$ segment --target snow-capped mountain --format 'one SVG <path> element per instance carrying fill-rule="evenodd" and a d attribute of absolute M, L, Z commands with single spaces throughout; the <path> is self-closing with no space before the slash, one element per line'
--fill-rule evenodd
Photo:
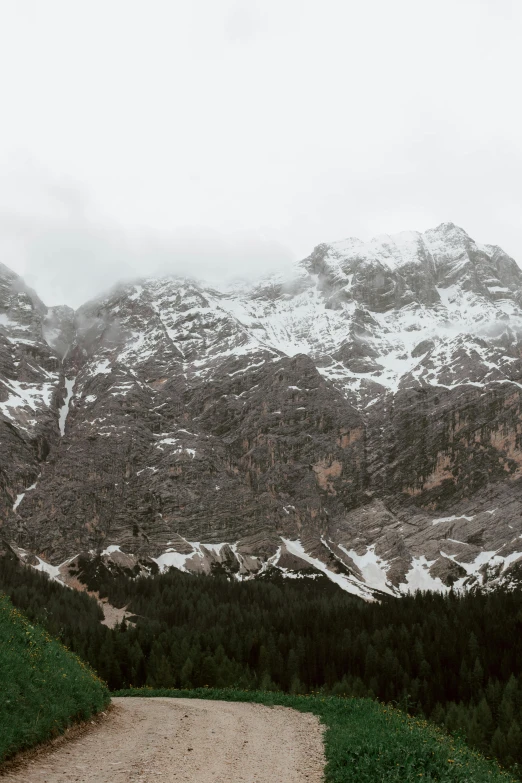
<path fill-rule="evenodd" d="M 375 589 L 396 594 L 419 585 L 443 590 L 503 577 L 522 554 L 522 428 L 520 421 L 522 378 L 522 269 L 498 247 L 478 244 L 452 223 L 429 231 L 380 236 L 366 244 L 355 239 L 321 245 L 289 275 L 218 289 L 192 280 L 169 277 L 124 284 L 73 313 L 69 308 L 48 309 L 7 267 L 0 268 L 0 423 L 2 427 L 2 476 L 0 504 L 5 539 L 38 557 L 44 569 L 89 550 L 131 568 L 137 561 L 198 571 L 219 567 L 246 578 L 274 568 L 293 576 L 309 568 L 321 571 L 346 589 L 369 598 Z"/>

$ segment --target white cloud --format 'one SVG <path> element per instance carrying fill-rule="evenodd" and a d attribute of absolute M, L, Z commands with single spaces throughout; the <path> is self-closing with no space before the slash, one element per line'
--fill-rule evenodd
<path fill-rule="evenodd" d="M 48 305 L 64 303 L 76 307 L 118 281 L 145 275 L 166 274 L 184 274 L 209 281 L 241 278 L 248 279 L 279 270 L 285 271 L 293 260 L 291 252 L 277 241 L 264 238 L 261 232 L 247 231 L 226 234 L 207 227 L 180 227 L 171 231 L 135 229 L 119 225 L 99 212 L 83 190 L 74 183 L 47 179 L 44 173 L 26 169 L 22 172 L 11 172 L 11 179 L 5 177 L 0 188 L 0 260 L 23 276 Z M 15 192 L 21 181 L 24 187 Z"/>
<path fill-rule="evenodd" d="M 184 0 L 174 3 L 163 0 L 92 0 L 87 5 L 60 0 L 27 0 L 0 7 L 0 213 L 3 227 L 0 242 L 6 264 L 11 257 L 46 288 L 45 299 L 77 298 L 119 275 L 150 268 L 157 257 L 220 275 L 249 259 L 251 271 L 287 262 L 288 256 L 304 257 L 317 243 L 356 234 L 365 239 L 378 232 L 427 228 L 449 219 L 464 227 L 476 240 L 500 244 L 515 257 L 522 260 L 520 175 L 522 171 L 522 110 L 518 98 L 522 53 L 518 40 L 522 23 L 522 4 L 508 0 L 366 0 Z M 5 166 L 16 156 L 34 161 L 48 173 L 33 184 L 34 164 L 25 176 L 4 177 Z"/>

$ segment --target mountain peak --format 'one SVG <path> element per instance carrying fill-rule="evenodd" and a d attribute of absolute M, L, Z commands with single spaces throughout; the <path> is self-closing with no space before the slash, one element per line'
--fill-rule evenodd
<path fill-rule="evenodd" d="M 440 224 L 432 229 L 428 229 L 426 233 L 430 232 L 443 234 L 447 236 L 448 235 L 454 234 L 470 238 L 469 237 L 468 233 L 461 227 L 452 222 L 448 221 Z"/>
<path fill-rule="evenodd" d="M 451 222 L 445 222 L 432 229 L 428 229 L 422 236 L 425 243 L 433 248 L 434 251 L 442 250 L 442 252 L 458 247 L 463 247 L 476 244 L 465 230 Z"/>
<path fill-rule="evenodd" d="M 434 585 L 445 590 L 479 578 L 481 565 L 513 562 L 522 527 L 519 483 L 522 479 L 520 420 L 522 404 L 522 271 L 494 246 L 478 245 L 457 225 L 444 223 L 424 233 L 413 231 L 318 246 L 289 284 L 246 284 L 227 289 L 172 276 L 125 283 L 72 313 L 68 308 L 36 309 L 19 281 L 13 286 L 6 277 L 0 319 L 0 454 L 4 471 L 0 493 L 0 514 L 6 531 L 17 543 L 57 562 L 88 550 L 112 553 L 121 546 L 135 557 L 152 556 L 158 565 L 211 571 L 215 563 L 246 578 L 273 568 L 315 567 L 358 595 L 368 595 L 368 584 L 396 593 L 410 585 Z M 340 563 L 331 572 L 332 556 Z"/>

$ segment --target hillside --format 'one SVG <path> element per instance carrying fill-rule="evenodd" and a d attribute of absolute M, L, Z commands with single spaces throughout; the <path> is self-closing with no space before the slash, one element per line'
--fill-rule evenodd
<path fill-rule="evenodd" d="M 363 243 L 354 239 L 320 245 L 287 276 L 217 288 L 190 279 L 153 277 L 122 285 L 78 309 L 48 308 L 7 268 L 0 269 L 0 458 L 0 517 L 3 535 L 27 561 L 66 581 L 79 553 L 93 552 L 122 567 L 150 572 L 172 565 L 185 571 L 210 572 L 215 564 L 242 579 L 256 577 L 272 566 L 289 577 L 312 567 L 352 594 L 369 599 L 380 592 L 397 596 L 417 586 L 441 591 L 509 581 L 509 570 L 521 555 L 521 517 L 522 270 L 496 245 L 481 244 L 450 222 L 424 233 L 408 232 Z"/>
<path fill-rule="evenodd" d="M 275 569 L 257 580 L 240 583 L 221 575 L 197 577 L 174 570 L 153 578 L 139 579 L 111 575 L 100 560 L 84 558 L 85 570 L 80 575 L 90 589 L 109 596 L 112 604 L 128 606 L 133 622 L 111 629 L 100 624 L 99 609 L 94 599 L 65 587 L 11 558 L 0 559 L 0 589 L 8 593 L 18 608 L 38 619 L 106 679 L 111 690 L 139 686 L 158 688 L 218 687 L 282 692 L 365 697 L 400 705 L 403 710 L 460 734 L 471 745 L 514 769 L 522 765 L 522 681 L 519 664 L 522 653 L 522 595 L 520 590 L 496 590 L 486 594 L 469 592 L 462 595 L 417 594 L 399 599 L 388 597 L 381 603 L 364 601 L 339 590 L 327 577 L 310 572 L 299 579 L 286 579 Z"/>
<path fill-rule="evenodd" d="M 92 715 L 106 707 L 110 700 L 107 688 L 88 666 L 54 640 L 41 627 L 31 624 L 0 592 L 0 764 L 18 751 L 57 736 L 75 722 L 89 719 Z"/>

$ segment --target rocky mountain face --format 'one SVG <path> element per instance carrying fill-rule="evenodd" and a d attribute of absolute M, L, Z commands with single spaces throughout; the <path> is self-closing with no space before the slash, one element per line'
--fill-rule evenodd
<path fill-rule="evenodd" d="M 48 309 L 7 267 L 0 267 L 0 514 L 2 538 L 38 566 L 66 579 L 68 564 L 81 553 L 100 554 L 108 565 L 143 568 L 174 566 L 193 571 L 223 569 L 248 579 L 275 567 L 290 577 L 321 571 L 345 589 L 367 598 L 379 591 L 396 594 L 418 587 L 442 590 L 510 579 L 510 566 L 522 557 L 522 269 L 498 247 L 478 244 L 452 223 L 423 233 L 408 232 L 363 243 L 355 239 L 319 246 L 286 278 L 272 277 L 253 285 L 239 284 L 218 290 L 184 278 L 145 279 L 119 287 L 74 312 L 65 307 Z"/>

